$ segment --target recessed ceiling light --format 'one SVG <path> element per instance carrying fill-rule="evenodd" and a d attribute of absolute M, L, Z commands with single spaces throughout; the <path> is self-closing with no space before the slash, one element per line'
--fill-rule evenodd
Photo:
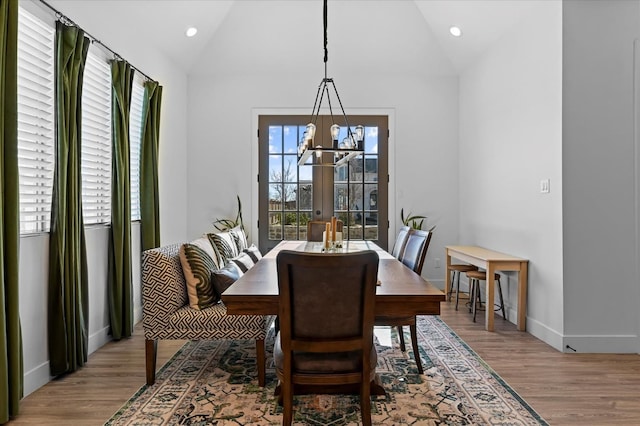
<path fill-rule="evenodd" d="M 456 26 L 452 26 L 449 28 L 449 32 L 455 37 L 460 37 L 462 34 L 462 32 L 460 28 Z"/>
<path fill-rule="evenodd" d="M 198 30 L 194 27 L 190 27 L 186 30 L 185 35 L 188 37 L 192 37 L 196 35 Z"/>

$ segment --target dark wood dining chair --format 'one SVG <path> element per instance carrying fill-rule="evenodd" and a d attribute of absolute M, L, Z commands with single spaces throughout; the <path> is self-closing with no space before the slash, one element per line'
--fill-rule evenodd
<path fill-rule="evenodd" d="M 427 252 L 432 235 L 432 231 L 410 229 L 403 249 L 399 259 L 403 264 L 411 269 L 420 276 L 421 274 Z M 375 325 L 380 326 L 393 326 L 397 327 L 401 350 L 406 352 L 406 348 L 402 326 L 409 326 L 411 337 L 414 357 L 419 374 L 423 374 L 423 367 L 421 361 L 417 339 L 416 316 L 408 317 L 378 316 L 375 319 Z"/>
<path fill-rule="evenodd" d="M 326 225 L 327 221 L 309 221 L 307 224 L 307 241 L 322 242 L 323 240 L 323 233 L 326 229 Z M 343 222 L 338 219 L 336 223 L 336 232 L 343 232 Z"/>
<path fill-rule="evenodd" d="M 344 392 L 345 387 L 359 388 L 362 424 L 371 425 L 370 385 L 374 378 L 377 358 L 373 341 L 373 334 L 376 284 L 379 259 L 375 251 L 368 250 L 356 253 L 338 254 L 308 253 L 282 250 L 276 257 L 278 276 L 280 330 L 276 337 L 274 347 L 274 363 L 280 387 L 279 399 L 283 405 L 283 425 L 291 424 L 293 416 L 293 395 L 303 393 Z"/>

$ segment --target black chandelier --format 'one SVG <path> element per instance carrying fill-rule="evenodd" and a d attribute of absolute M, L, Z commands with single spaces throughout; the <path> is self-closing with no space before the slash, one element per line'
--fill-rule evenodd
<path fill-rule="evenodd" d="M 306 162 L 312 154 L 316 154 L 312 159 L 311 165 L 333 167 L 344 164 L 364 151 L 364 126 L 358 125 L 352 130 L 337 90 L 333 79 L 327 77 L 327 63 L 328 59 L 327 38 L 327 0 L 324 0 L 323 14 L 324 36 L 324 65 L 325 75 L 318 88 L 309 124 L 308 124 L 298 148 L 298 165 L 310 165 Z M 322 103 L 326 98 L 332 123 L 330 128 L 331 140 L 331 146 L 323 146 L 315 140 L 316 132 L 316 126 Z M 331 90 L 339 105 L 347 132 L 346 137 L 339 141 L 341 127 L 335 121 L 331 99 Z M 325 162 L 324 152 L 333 153 L 333 160 L 329 163 Z"/>

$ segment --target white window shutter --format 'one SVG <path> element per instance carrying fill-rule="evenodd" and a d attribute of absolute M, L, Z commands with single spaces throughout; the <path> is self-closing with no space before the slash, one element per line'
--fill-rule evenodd
<path fill-rule="evenodd" d="M 50 227 L 51 201 L 53 184 L 55 127 L 54 104 L 54 50 L 55 30 L 49 25 L 20 8 L 19 12 L 18 41 L 18 152 L 20 209 L 20 233 L 47 232 Z"/>
<path fill-rule="evenodd" d="M 98 224 L 110 222 L 111 205 L 111 139 L 112 135 L 111 116 L 111 72 L 110 67 L 106 60 L 93 53 L 90 47 L 85 67 L 83 84 L 82 105 L 82 188 L 83 216 L 85 224 Z"/>
<path fill-rule="evenodd" d="M 142 125 L 142 115 L 144 96 L 144 79 L 136 73 L 134 79 L 132 90 L 130 117 L 130 155 L 131 207 L 131 221 L 141 220 L 140 205 L 140 192 L 139 188 L 140 180 L 140 163 L 141 147 Z"/>

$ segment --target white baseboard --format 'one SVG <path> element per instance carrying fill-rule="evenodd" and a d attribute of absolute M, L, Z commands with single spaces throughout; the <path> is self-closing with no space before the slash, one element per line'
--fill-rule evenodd
<path fill-rule="evenodd" d="M 24 373 L 23 379 L 24 381 L 24 398 L 52 380 L 50 373 L 49 360 L 33 369 Z M 110 341 L 112 340 L 109 334 L 109 326 L 106 326 L 89 336 L 88 341 L 88 355 L 90 355 Z M 137 324 L 142 318 L 142 308 L 137 306 L 134 310 L 134 324 Z"/>
<path fill-rule="evenodd" d="M 634 335 L 564 335 L 529 317 L 526 318 L 526 331 L 532 335 L 560 352 L 571 353 L 636 353 L 640 354 L 640 336 Z M 515 320 L 517 317 L 517 312 L 509 308 L 507 314 L 510 321 L 515 324 Z"/>
<path fill-rule="evenodd" d="M 560 333 L 537 321 L 527 317 L 526 320 L 526 331 L 535 337 L 562 353 L 563 343 L 563 337 Z M 516 311 L 509 310 L 509 317 L 515 319 L 517 314 Z"/>
<path fill-rule="evenodd" d="M 526 322 L 526 332 L 527 332 L 557 350 L 562 352 L 565 345 L 563 342 L 563 336 L 556 331 L 537 321 L 527 317 Z M 506 305 L 506 310 L 507 320 L 514 325 L 517 324 L 517 310 L 512 307 Z M 460 292 L 469 293 L 469 285 L 467 281 L 461 279 L 460 286 Z M 501 317 L 501 311 L 496 311 L 497 315 Z"/>
<path fill-rule="evenodd" d="M 108 334 L 110 326 L 106 326 L 89 336 L 88 343 L 88 354 L 90 355 L 101 347 L 112 339 Z"/>
<path fill-rule="evenodd" d="M 24 373 L 24 395 L 25 397 L 51 381 L 53 377 L 50 374 L 50 368 L 49 361 L 47 361 Z M 89 355 L 101 347 L 111 339 L 108 333 L 109 328 L 105 327 L 89 337 L 88 342 L 88 353 Z"/>
<path fill-rule="evenodd" d="M 640 353 L 640 336 L 634 335 L 564 335 L 529 317 L 526 318 L 526 331 L 532 335 L 560 352 L 571 353 Z M 509 309 L 507 313 L 510 322 L 514 323 L 518 313 L 513 309 Z"/>
<path fill-rule="evenodd" d="M 623 353 L 640 354 L 640 336 L 634 335 L 565 335 L 562 344 L 562 351 L 569 353 Z"/>
<path fill-rule="evenodd" d="M 89 336 L 88 347 L 88 353 L 89 355 L 94 352 L 107 343 L 112 340 L 111 336 L 109 334 L 110 326 L 106 325 L 101 329 Z M 139 307 L 134 307 L 133 318 L 133 324 L 136 324 L 142 320 L 142 306 L 137 306 Z"/>
<path fill-rule="evenodd" d="M 134 325 L 138 323 L 142 320 L 142 307 L 140 306 L 135 306 L 134 309 L 133 321 Z"/>
<path fill-rule="evenodd" d="M 23 377 L 24 383 L 24 398 L 30 394 L 46 384 L 51 380 L 49 363 L 48 361 L 27 372 L 25 372 Z"/>

